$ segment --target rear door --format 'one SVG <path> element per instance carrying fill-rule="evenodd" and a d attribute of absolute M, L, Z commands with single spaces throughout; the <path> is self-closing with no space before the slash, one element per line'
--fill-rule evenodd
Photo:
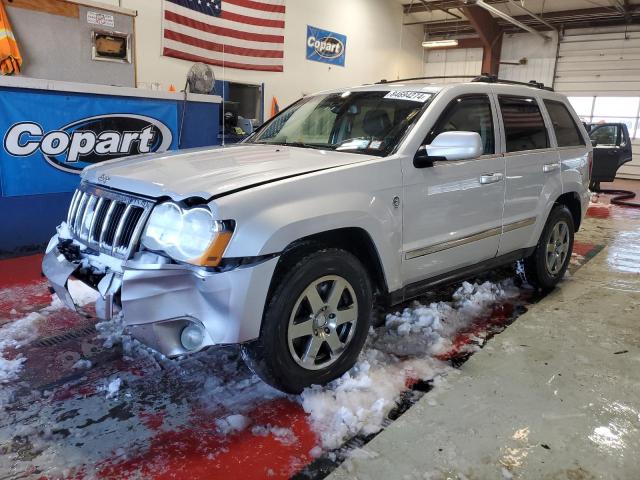
<path fill-rule="evenodd" d="M 594 145 L 594 159 L 591 178 L 591 182 L 609 182 L 614 180 L 618 169 L 624 164 L 632 160 L 632 149 L 628 131 L 627 125 L 623 123 L 606 123 L 602 124 L 588 124 L 589 135 Z"/>
<path fill-rule="evenodd" d="M 544 190 L 562 192 L 562 187 L 559 158 L 551 142 L 540 104 L 534 95 L 497 94 L 500 109 L 503 135 L 504 154 L 506 161 L 506 189 L 503 222 L 503 232 L 498 255 L 505 254 L 531 246 L 537 241 L 534 236 L 537 219 L 542 216 L 545 202 L 541 201 Z"/>

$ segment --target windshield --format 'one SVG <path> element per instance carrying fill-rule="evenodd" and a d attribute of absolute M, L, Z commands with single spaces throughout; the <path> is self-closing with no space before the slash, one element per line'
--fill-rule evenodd
<path fill-rule="evenodd" d="M 246 141 L 250 143 L 285 145 L 309 148 L 329 149 L 348 152 L 384 156 L 390 154 L 406 132 L 433 97 L 433 93 L 398 91 L 369 91 L 365 92 L 349 92 L 312 96 L 303 98 L 264 125 L 255 135 Z"/>

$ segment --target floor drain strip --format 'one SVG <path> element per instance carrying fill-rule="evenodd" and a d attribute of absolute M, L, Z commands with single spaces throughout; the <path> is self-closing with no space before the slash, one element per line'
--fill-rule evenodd
<path fill-rule="evenodd" d="M 68 341 L 90 335 L 96 332 L 94 324 L 86 327 L 68 332 L 62 334 L 41 339 L 34 341 L 32 345 L 39 347 L 50 347 L 64 343 Z"/>

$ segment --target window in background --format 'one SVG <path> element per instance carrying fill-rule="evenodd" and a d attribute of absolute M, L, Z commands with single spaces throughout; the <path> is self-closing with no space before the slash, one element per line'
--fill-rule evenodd
<path fill-rule="evenodd" d="M 617 117 L 636 118 L 638 115 L 638 108 L 640 104 L 640 97 L 596 97 L 594 105 L 593 114 L 594 117 Z"/>
<path fill-rule="evenodd" d="M 582 121 L 586 123 L 623 123 L 627 125 L 629 132 L 630 138 L 640 138 L 640 97 L 613 97 L 598 96 L 594 97 L 568 97 L 571 104 Z"/>
<path fill-rule="evenodd" d="M 578 115 L 582 120 L 584 116 L 585 117 L 590 119 L 593 114 L 593 106 L 595 97 L 568 97 L 570 103 Z"/>

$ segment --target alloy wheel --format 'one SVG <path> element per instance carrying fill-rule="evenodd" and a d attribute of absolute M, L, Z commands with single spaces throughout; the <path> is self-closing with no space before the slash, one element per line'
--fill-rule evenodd
<path fill-rule="evenodd" d="M 353 338 L 356 328 L 358 316 L 358 307 L 356 295 L 352 286 L 345 278 L 335 275 L 328 275 L 311 282 L 302 292 L 295 303 L 289 321 L 287 335 L 289 350 L 296 363 L 306 369 L 315 370 L 325 368 L 337 361 Z"/>
<path fill-rule="evenodd" d="M 562 269 L 566 259 L 569 254 L 570 240 L 569 228 L 566 222 L 560 221 L 555 224 L 548 239 L 546 251 L 546 265 L 548 272 L 552 275 L 557 275 Z"/>

